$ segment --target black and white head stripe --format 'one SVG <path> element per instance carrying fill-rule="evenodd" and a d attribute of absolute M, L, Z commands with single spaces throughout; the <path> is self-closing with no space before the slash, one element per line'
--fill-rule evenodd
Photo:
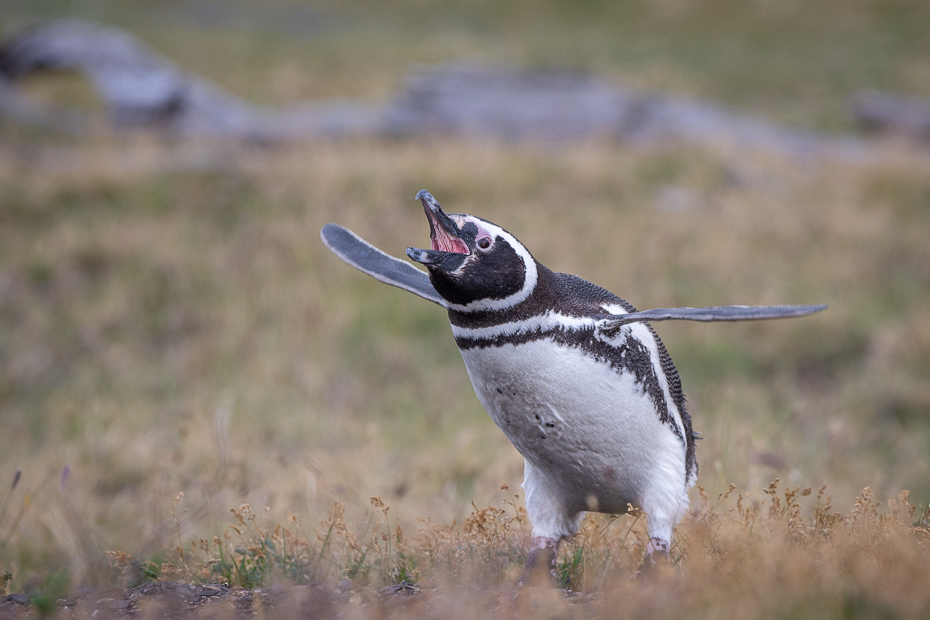
<path fill-rule="evenodd" d="M 495 244 L 505 243 L 522 261 L 524 270 L 522 284 L 517 291 L 502 298 L 489 298 L 479 299 L 463 304 L 448 303 L 447 307 L 462 313 L 504 310 L 515 306 L 526 300 L 535 290 L 538 280 L 537 263 L 527 249 L 513 235 L 496 225 L 474 216 L 457 214 L 451 216 L 463 229 L 470 223 L 477 227 L 476 244 L 485 238 L 489 238 Z M 454 273 L 466 275 L 473 263 L 481 259 L 480 255 L 481 249 L 475 249 L 472 253 Z M 489 251 L 494 251 L 494 244 Z"/>

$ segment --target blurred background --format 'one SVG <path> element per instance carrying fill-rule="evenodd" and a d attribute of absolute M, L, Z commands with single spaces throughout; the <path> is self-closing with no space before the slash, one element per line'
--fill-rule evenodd
<path fill-rule="evenodd" d="M 0 518 L 0 571 L 9 572 L 21 591 L 62 569 L 77 580 L 96 551 L 119 549 L 145 561 L 181 539 L 213 538 L 230 523 L 229 510 L 247 502 L 279 523 L 292 511 L 310 528 L 339 500 L 350 523 L 369 522 L 372 496 L 380 496 L 408 532 L 422 519 L 451 525 L 477 506 L 498 505 L 522 482 L 522 461 L 476 400 L 442 309 L 352 270 L 323 248 L 318 231 L 328 221 L 340 222 L 395 256 L 426 243 L 429 228 L 413 195 L 425 187 L 450 211 L 478 214 L 512 231 L 548 268 L 581 275 L 643 308 L 732 304 L 828 303 L 829 312 L 798 320 L 749 324 L 656 324 L 680 370 L 699 442 L 700 484 L 714 494 L 732 483 L 756 496 L 776 476 L 789 485 L 827 487 L 836 507 L 846 511 L 864 486 L 882 500 L 910 488 L 912 502 L 926 507 L 930 494 L 930 154 L 918 135 L 867 133 L 851 111 L 854 98 L 870 89 L 930 100 L 930 4 L 916 0 L 785 0 L 449 2 L 382 2 L 4 0 L 0 28 L 6 36 L 41 20 L 68 18 L 125 29 L 175 64 L 245 101 L 270 108 L 342 98 L 374 109 L 396 98 L 410 73 L 444 63 L 581 76 L 643 96 L 712 104 L 831 146 L 805 154 L 713 139 L 624 140 L 611 136 L 543 142 L 439 132 L 355 135 L 280 141 L 188 137 L 112 127 L 100 97 L 82 74 L 41 72 L 18 79 L 16 89 L 31 102 L 84 111 L 90 130 L 74 135 L 0 114 L 0 492 L 8 508 Z"/>

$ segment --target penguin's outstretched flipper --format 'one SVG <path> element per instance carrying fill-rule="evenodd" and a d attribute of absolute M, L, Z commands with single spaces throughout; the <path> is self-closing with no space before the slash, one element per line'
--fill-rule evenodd
<path fill-rule="evenodd" d="M 382 251 L 341 225 L 330 223 L 321 228 L 321 237 L 325 245 L 346 263 L 384 283 L 409 291 L 440 306 L 447 307 L 447 302 L 440 297 L 430 282 L 427 274 L 407 262 L 392 256 Z M 679 308 L 660 308 L 620 315 L 613 315 L 600 321 L 598 325 L 601 331 L 612 331 L 624 325 L 635 322 L 654 322 L 670 320 L 685 320 L 705 322 L 759 320 L 801 317 L 826 310 L 828 305 L 789 305 L 755 306 L 734 305 L 700 308 L 685 307 Z"/>
<path fill-rule="evenodd" d="M 686 320 L 707 322 L 718 321 L 736 321 L 790 318 L 810 315 L 827 309 L 828 305 L 790 305 L 752 306 L 735 305 L 729 306 L 694 308 L 689 307 L 675 308 L 661 308 L 612 316 L 599 321 L 598 326 L 601 330 L 609 332 L 629 323 L 646 321 L 651 322 L 670 320 Z"/>
<path fill-rule="evenodd" d="M 409 263 L 389 255 L 364 240 L 348 229 L 338 224 L 328 223 L 321 229 L 321 237 L 324 244 L 335 254 L 346 263 L 384 283 L 409 291 L 434 303 L 446 307 L 446 303 L 433 287 L 427 274 Z"/>

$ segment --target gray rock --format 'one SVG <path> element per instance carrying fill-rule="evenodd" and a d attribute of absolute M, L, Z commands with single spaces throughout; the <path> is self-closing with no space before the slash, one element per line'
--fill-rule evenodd
<path fill-rule="evenodd" d="M 868 130 L 886 133 L 892 133 L 925 141 L 930 142 L 930 100 L 878 91 L 862 91 L 853 97 L 850 105 L 852 114 L 858 124 Z"/>
<path fill-rule="evenodd" d="M 21 31 L 7 38 L 0 47 L 0 110 L 13 118 L 79 134 L 89 124 L 74 111 L 42 107 L 22 96 L 14 81 L 39 69 L 76 70 L 86 75 L 108 109 L 113 125 L 126 129 L 143 127 L 183 136 L 216 136 L 272 142 L 311 138 L 337 138 L 372 135 L 401 136 L 435 133 L 512 141 L 568 141 L 607 139 L 644 143 L 678 140 L 701 144 L 723 144 L 799 157 L 830 155 L 859 158 L 868 147 L 862 140 L 831 138 L 808 131 L 783 127 L 713 103 L 664 97 L 627 90 L 588 76 L 564 72 L 534 72 L 453 64 L 418 68 L 407 78 L 399 95 L 385 105 L 375 106 L 356 100 L 338 99 L 265 109 L 234 96 L 210 81 L 182 69 L 122 29 L 75 21 L 58 21 Z"/>

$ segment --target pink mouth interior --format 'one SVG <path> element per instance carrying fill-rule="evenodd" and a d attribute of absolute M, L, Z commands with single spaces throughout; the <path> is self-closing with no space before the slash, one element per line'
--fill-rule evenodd
<path fill-rule="evenodd" d="M 466 244 L 462 240 L 447 233 L 438 223 L 434 222 L 432 228 L 434 233 L 431 237 L 431 249 L 440 251 L 463 254 L 470 254 L 469 250 Z"/>

